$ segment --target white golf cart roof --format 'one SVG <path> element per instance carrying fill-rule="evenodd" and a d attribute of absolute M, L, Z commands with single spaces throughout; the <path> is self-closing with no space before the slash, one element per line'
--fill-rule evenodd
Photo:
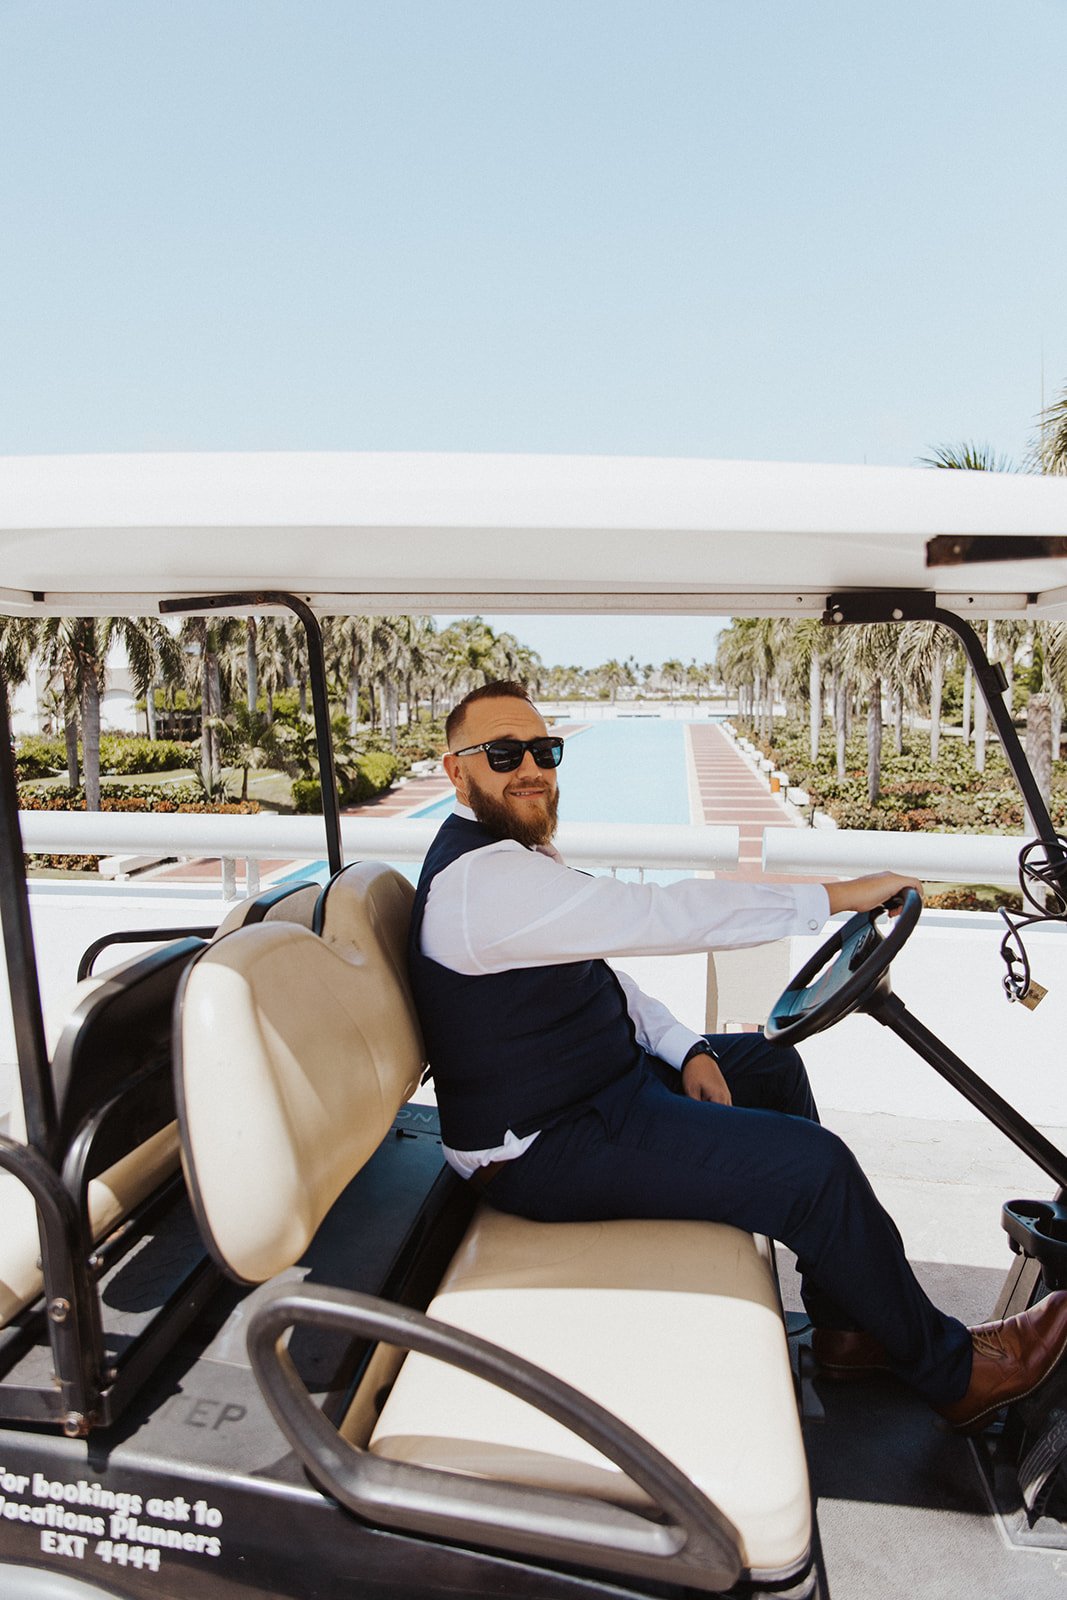
<path fill-rule="evenodd" d="M 160 596 L 188 597 L 253 588 L 293 592 L 321 613 L 587 611 L 818 615 L 830 594 L 875 588 L 921 590 L 961 615 L 1067 615 L 1067 569 L 1051 554 L 1036 554 L 1027 540 L 1062 541 L 1067 533 L 1067 478 L 924 469 L 629 457 L 332 453 L 174 454 L 0 457 L 0 610 L 12 614 L 134 614 L 154 611 Z M 927 566 L 927 544 L 936 538 L 958 548 L 976 537 L 1009 541 L 1008 556 L 973 564 Z"/>

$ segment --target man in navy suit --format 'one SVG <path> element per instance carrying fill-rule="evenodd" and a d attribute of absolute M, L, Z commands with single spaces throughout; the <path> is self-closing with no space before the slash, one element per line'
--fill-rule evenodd
<path fill-rule="evenodd" d="M 563 740 L 551 734 L 522 686 L 502 681 L 469 694 L 448 717 L 446 766 L 458 802 L 426 856 L 413 910 L 410 958 L 412 980 L 434 1073 L 447 1159 L 498 1208 L 545 1221 L 645 1217 L 721 1221 L 780 1240 L 796 1252 L 817 1360 L 830 1374 L 888 1368 L 906 1380 L 956 1426 L 973 1430 L 1005 1403 L 1033 1391 L 1067 1351 L 1067 1292 L 1051 1295 L 1022 1316 L 971 1330 L 930 1303 L 908 1264 L 900 1236 L 846 1145 L 821 1126 L 800 1055 L 755 1035 L 699 1036 L 606 959 L 742 946 L 816 930 L 834 913 L 875 909 L 917 882 L 888 872 L 830 884 L 789 885 L 690 879 L 664 887 L 589 876 L 568 868 L 554 847 Z"/>

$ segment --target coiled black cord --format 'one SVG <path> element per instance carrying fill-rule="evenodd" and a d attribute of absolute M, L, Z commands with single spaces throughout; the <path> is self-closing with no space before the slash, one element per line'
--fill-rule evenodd
<path fill-rule="evenodd" d="M 1011 913 L 1002 906 L 999 913 L 1008 927 L 999 950 L 1007 969 L 1002 981 L 1007 999 L 1012 1002 L 1025 1000 L 1031 989 L 1031 971 L 1022 935 L 1024 929 L 1038 923 L 1067 920 L 1067 840 L 1057 834 L 1056 842 L 1062 853 L 1057 861 L 1050 861 L 1048 841 L 1036 838 L 1024 846 L 1019 855 L 1019 881 L 1024 903 L 1034 908 L 1031 912 Z"/>

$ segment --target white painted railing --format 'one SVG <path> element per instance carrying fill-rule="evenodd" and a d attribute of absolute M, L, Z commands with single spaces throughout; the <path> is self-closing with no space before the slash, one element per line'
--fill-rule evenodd
<path fill-rule="evenodd" d="M 763 831 L 763 868 L 771 875 L 847 877 L 873 870 L 893 870 L 927 880 L 1018 887 L 1018 855 L 1028 836 L 976 835 L 947 833 L 773 828 Z"/>
<path fill-rule="evenodd" d="M 324 827 L 320 817 L 291 817 L 268 813 L 245 815 L 199 813 L 27 812 L 19 814 L 25 850 L 36 853 L 125 854 L 264 860 L 322 860 L 326 854 Z M 739 857 L 739 829 L 731 826 L 651 825 L 568 823 L 559 826 L 558 844 L 570 864 L 579 867 L 631 867 L 661 870 L 736 870 Z M 440 824 L 438 820 L 399 819 L 390 821 L 344 816 L 341 823 L 344 858 L 421 861 Z"/>
<path fill-rule="evenodd" d="M 20 819 L 25 849 L 41 853 L 128 854 L 261 860 L 321 860 L 326 855 L 322 818 L 280 816 L 271 812 L 246 815 L 56 812 L 22 812 Z M 979 835 L 775 827 L 764 830 L 763 869 L 775 876 L 845 876 L 886 868 L 938 881 L 1016 885 L 1019 853 L 1026 836 Z M 557 841 L 568 862 L 579 867 L 619 867 L 658 870 L 732 871 L 739 865 L 738 828 L 657 824 L 563 823 Z M 439 820 L 341 818 L 345 859 L 421 860 L 439 825 Z"/>

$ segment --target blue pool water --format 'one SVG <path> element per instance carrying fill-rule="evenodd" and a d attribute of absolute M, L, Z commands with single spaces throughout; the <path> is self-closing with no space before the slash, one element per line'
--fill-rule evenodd
<path fill-rule="evenodd" d="M 594 723 L 567 738 L 559 777 L 562 817 L 569 821 L 624 823 L 690 823 L 685 747 L 684 723 L 648 718 Z M 450 796 L 416 813 L 423 820 L 446 816 L 454 806 Z"/>
<path fill-rule="evenodd" d="M 592 723 L 568 736 L 560 771 L 561 819 L 578 822 L 634 823 L 690 823 L 685 723 L 648 718 L 636 718 Z M 448 796 L 411 814 L 420 821 L 442 819 L 453 810 L 453 798 Z M 289 876 L 302 879 L 314 877 L 325 884 L 329 875 L 326 861 L 312 863 Z M 680 872 L 654 872 L 646 874 L 646 881 L 669 882 L 688 875 Z M 397 869 L 413 882 L 417 881 L 418 865 L 397 863 Z M 620 871 L 621 878 L 637 878 L 637 871 Z"/>

